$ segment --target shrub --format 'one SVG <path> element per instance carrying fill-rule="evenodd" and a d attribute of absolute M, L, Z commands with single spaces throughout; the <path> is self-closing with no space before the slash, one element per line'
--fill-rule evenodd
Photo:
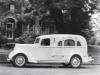
<path fill-rule="evenodd" d="M 8 41 L 7 37 L 1 34 L 0 35 L 0 47 L 3 45 L 8 42 Z"/>
<path fill-rule="evenodd" d="M 15 42 L 20 43 L 34 43 L 35 36 L 36 38 L 38 35 L 33 33 L 31 30 L 31 32 L 27 32 L 27 31 L 19 37 L 15 39 Z"/>
<path fill-rule="evenodd" d="M 91 45 L 95 45 L 96 41 L 96 39 L 97 38 L 93 37 L 87 42 Z"/>

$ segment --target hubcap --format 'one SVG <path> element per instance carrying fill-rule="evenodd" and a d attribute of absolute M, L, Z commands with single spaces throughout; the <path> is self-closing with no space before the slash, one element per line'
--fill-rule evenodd
<path fill-rule="evenodd" d="M 15 60 L 16 65 L 19 66 L 23 66 L 25 63 L 25 58 L 22 56 L 17 56 Z"/>
<path fill-rule="evenodd" d="M 72 60 L 72 62 L 71 62 L 73 67 L 79 67 L 80 63 L 80 59 L 76 57 L 75 56 Z"/>

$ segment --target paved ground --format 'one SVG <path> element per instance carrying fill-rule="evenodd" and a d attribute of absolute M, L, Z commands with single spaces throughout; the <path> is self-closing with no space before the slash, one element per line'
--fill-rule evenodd
<path fill-rule="evenodd" d="M 27 67 L 21 68 L 17 68 L 15 67 L 10 64 L 0 64 L 0 75 L 100 75 L 100 65 L 82 65 L 82 67 L 76 69 L 74 68 L 67 68 L 69 67 L 66 68 L 60 65 L 58 66 L 57 64 L 56 66 L 52 65 L 43 65 L 39 64 L 35 65 L 37 64 L 33 65 L 35 64 L 29 65 Z"/>

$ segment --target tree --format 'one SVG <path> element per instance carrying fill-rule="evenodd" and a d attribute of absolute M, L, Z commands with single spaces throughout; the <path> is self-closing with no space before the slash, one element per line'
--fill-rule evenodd
<path fill-rule="evenodd" d="M 64 15 L 62 11 L 64 9 L 68 9 L 69 8 L 67 4 L 69 0 L 49 0 L 51 1 L 47 0 L 45 3 L 46 7 L 48 8 L 50 12 L 50 16 L 54 19 L 56 28 L 58 32 L 58 33 L 65 34 L 63 33 L 68 33 L 66 29 L 67 29 L 68 25 L 65 25 L 64 22 Z"/>
<path fill-rule="evenodd" d="M 74 6 L 71 6 L 71 16 L 70 27 L 69 27 L 71 31 L 69 32 L 72 34 L 79 34 L 85 36 L 86 38 L 90 37 L 91 33 L 91 30 L 90 28 L 91 28 L 89 24 L 90 18 L 92 16 L 88 15 L 93 13 L 93 10 L 97 9 L 96 8 L 97 0 L 78 0 L 75 2 L 74 0 L 70 0 L 72 1 L 72 5 Z M 87 35 L 85 31 L 86 30 L 90 30 L 90 31 L 87 32 L 90 32 L 90 35 Z"/>
<path fill-rule="evenodd" d="M 88 29 L 89 27 L 88 23 L 90 19 L 90 16 L 87 14 L 92 13 L 93 13 L 93 10 L 96 9 L 96 6 L 98 2 L 98 0 L 29 0 L 33 7 L 35 11 L 35 15 L 41 16 L 45 16 L 48 9 L 50 12 L 50 16 L 54 19 L 56 28 L 59 34 L 60 33 L 67 33 L 76 34 L 80 34 L 84 36 L 86 36 L 84 32 L 83 34 L 83 30 Z M 64 24 L 64 12 L 63 14 L 62 10 L 66 10 L 68 11 L 67 14 L 69 14 L 71 18 L 68 17 L 70 23 L 66 24 L 65 22 Z M 42 14 L 41 12 L 42 10 Z M 46 11 L 43 11 L 44 10 Z"/>

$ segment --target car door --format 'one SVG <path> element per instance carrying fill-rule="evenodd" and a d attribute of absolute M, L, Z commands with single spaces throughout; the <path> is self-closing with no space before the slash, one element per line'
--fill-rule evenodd
<path fill-rule="evenodd" d="M 51 49 L 50 51 L 51 47 L 50 49 L 51 45 L 51 39 L 49 38 L 45 38 L 41 39 L 41 41 L 39 47 L 38 47 L 36 52 L 38 52 L 38 57 L 37 55 L 38 61 L 42 62 L 46 62 L 50 61 L 51 57 Z"/>
<path fill-rule="evenodd" d="M 51 56 L 53 61 L 56 62 L 63 62 L 64 60 L 64 56 L 62 52 L 63 52 L 63 41 L 62 37 L 60 37 L 56 39 L 55 42 L 54 48 L 52 50 L 52 56 Z"/>

